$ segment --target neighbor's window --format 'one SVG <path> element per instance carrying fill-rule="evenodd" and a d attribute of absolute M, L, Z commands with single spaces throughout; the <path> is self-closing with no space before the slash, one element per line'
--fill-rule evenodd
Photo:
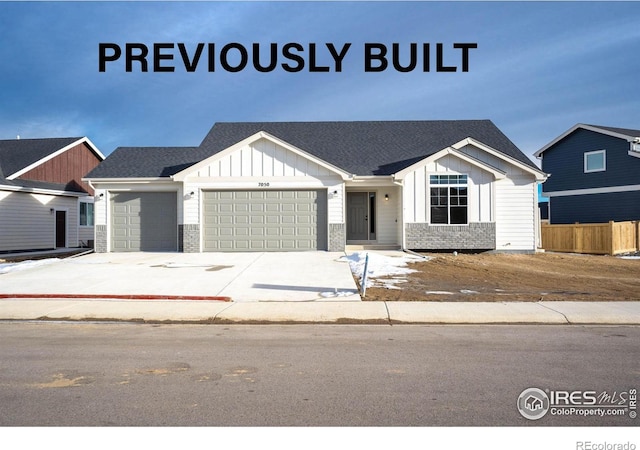
<path fill-rule="evenodd" d="M 584 152 L 584 173 L 606 171 L 606 150 L 598 150 L 600 151 Z"/>
<path fill-rule="evenodd" d="M 79 226 L 94 226 L 94 203 L 80 202 L 80 211 L 79 215 L 80 221 Z"/>
<path fill-rule="evenodd" d="M 467 175 L 430 175 L 430 202 L 431 224 L 467 224 L 468 210 L 468 198 Z"/>

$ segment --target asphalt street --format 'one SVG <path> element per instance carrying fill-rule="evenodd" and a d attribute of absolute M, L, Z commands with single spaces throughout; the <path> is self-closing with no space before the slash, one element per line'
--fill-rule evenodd
<path fill-rule="evenodd" d="M 5 426 L 366 426 L 636 426 L 638 421 L 627 417 L 546 416 L 536 421 L 525 419 L 516 408 L 518 396 L 529 387 L 551 390 L 595 390 L 618 393 L 638 387 L 640 376 L 640 326 L 425 325 L 182 325 L 99 323 L 5 322 L 0 323 L 0 425 Z"/>

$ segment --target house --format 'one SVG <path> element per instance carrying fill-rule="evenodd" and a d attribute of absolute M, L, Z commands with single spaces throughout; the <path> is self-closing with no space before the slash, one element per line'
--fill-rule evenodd
<path fill-rule="evenodd" d="M 580 124 L 579 123 L 540 149 L 535 155 L 542 160 L 542 170 L 549 174 L 549 178 L 543 185 L 543 194 L 549 198 L 549 218 L 551 224 L 592 223 L 602 223 L 612 221 L 640 220 L 640 130 L 627 129 Z"/>
<path fill-rule="evenodd" d="M 525 401 L 525 406 L 532 412 L 540 410 L 544 408 L 544 406 L 542 400 L 538 398 L 533 395 L 530 395 Z"/>
<path fill-rule="evenodd" d="M 489 120 L 462 120 L 454 121 L 409 121 L 216 123 L 198 147 L 139 148 L 120 147 L 86 177 L 96 191 L 96 251 L 170 251 L 199 252 L 234 251 L 290 251 L 313 250 L 343 251 L 348 244 L 387 246 L 412 249 L 499 250 L 534 251 L 536 247 L 537 186 L 546 176 Z"/>
<path fill-rule="evenodd" d="M 106 158 L 87 137 L 62 138 L 0 140 L 0 252 L 5 252 L 87 246 L 93 242 L 93 189 L 81 178 Z"/>

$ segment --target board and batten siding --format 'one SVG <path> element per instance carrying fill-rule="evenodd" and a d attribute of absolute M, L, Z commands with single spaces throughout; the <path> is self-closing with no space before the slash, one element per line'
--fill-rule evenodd
<path fill-rule="evenodd" d="M 268 139 L 262 138 L 216 160 L 207 166 L 202 168 L 192 175 L 198 177 L 309 177 L 327 177 L 336 176 L 333 172 L 303 156 L 289 150 Z"/>
<path fill-rule="evenodd" d="M 81 143 L 28 171 L 18 177 L 18 179 L 50 182 L 66 184 L 69 190 L 82 190 L 93 195 L 93 189 L 82 178 L 100 163 L 101 159 L 93 153 L 85 143 Z"/>
<path fill-rule="evenodd" d="M 407 223 L 430 223 L 429 175 L 463 174 L 468 176 L 468 222 L 494 222 L 494 216 L 492 197 L 492 183 L 494 176 L 478 167 L 451 155 L 446 155 L 436 161 L 428 163 L 407 174 L 404 179 L 404 218 Z"/>
<path fill-rule="evenodd" d="M 55 248 L 55 220 L 56 216 L 50 209 L 66 211 L 66 222 L 67 226 L 66 241 L 68 247 L 78 247 L 78 198 L 72 197 L 5 191 L 0 191 L 0 251 L 39 249 L 50 249 Z"/>
<path fill-rule="evenodd" d="M 183 189 L 186 195 L 194 192 L 193 196 L 185 195 L 184 208 L 184 224 L 201 224 L 201 190 L 232 190 L 267 190 L 326 189 L 328 194 L 328 223 L 344 223 L 343 201 L 345 194 L 343 181 L 336 173 L 309 159 L 265 138 L 261 138 L 234 151 L 189 174 L 185 179 Z"/>
<path fill-rule="evenodd" d="M 466 174 L 468 178 L 468 223 L 496 223 L 496 250 L 531 251 L 536 249 L 536 226 L 537 186 L 534 176 L 510 163 L 472 145 L 468 145 L 460 149 L 464 153 L 505 173 L 506 178 L 496 180 L 494 175 L 478 166 L 470 163 L 450 154 L 419 167 L 405 176 L 403 203 L 405 223 L 430 223 L 429 175 L 446 174 Z"/>

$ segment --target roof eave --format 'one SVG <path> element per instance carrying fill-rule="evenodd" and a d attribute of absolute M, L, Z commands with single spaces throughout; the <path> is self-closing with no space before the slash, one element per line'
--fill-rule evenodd
<path fill-rule="evenodd" d="M 91 195 L 85 192 L 70 191 L 62 190 L 50 189 L 42 188 L 28 187 L 13 185 L 9 185 L 0 183 L 0 190 L 16 192 L 38 194 L 42 194 L 59 196 L 78 197 L 86 197 Z"/>
<path fill-rule="evenodd" d="M 80 180 L 93 184 L 98 183 L 150 183 L 154 182 L 156 183 L 161 182 L 172 183 L 175 181 L 170 177 L 122 177 L 102 178 L 84 177 Z"/>
<path fill-rule="evenodd" d="M 535 153 L 533 154 L 537 158 L 541 158 L 544 151 L 545 151 L 574 132 L 579 129 L 583 129 L 618 138 L 623 139 L 631 143 L 640 141 L 640 137 L 628 135 L 601 128 L 596 126 L 589 125 L 578 123 L 553 140 L 548 143 Z"/>

